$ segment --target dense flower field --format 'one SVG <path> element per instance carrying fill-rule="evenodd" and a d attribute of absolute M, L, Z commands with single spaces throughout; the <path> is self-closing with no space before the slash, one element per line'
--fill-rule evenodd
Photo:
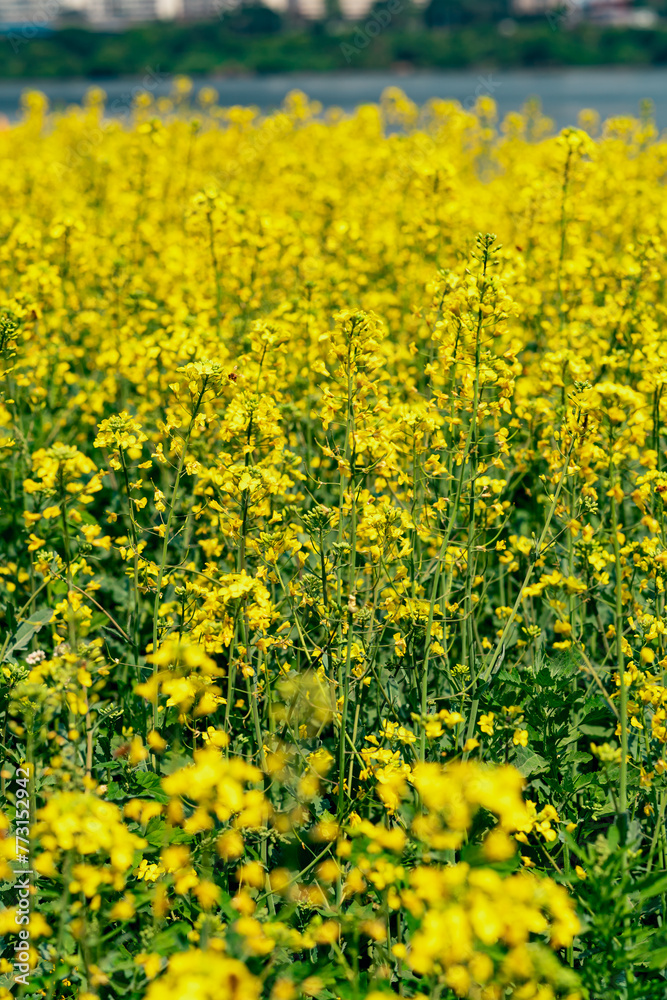
<path fill-rule="evenodd" d="M 50 116 L 40 94 L 27 95 L 24 121 L 0 133 L 0 401 L 2 766 L 0 995 L 90 1000 L 378 1000 L 393 995 L 424 1000 L 663 1000 L 666 994 L 667 546 L 666 393 L 667 147 L 646 115 L 600 123 L 592 112 L 560 136 L 533 105 L 497 124 L 489 98 L 471 113 L 443 100 L 418 109 L 396 90 L 350 117 L 319 109 L 298 93 L 269 118 L 247 108 L 220 109 L 208 91 L 190 108 L 187 81 L 177 79 L 172 102 L 138 95 L 131 122 L 105 119 L 102 92 L 91 91 L 86 106 Z"/>

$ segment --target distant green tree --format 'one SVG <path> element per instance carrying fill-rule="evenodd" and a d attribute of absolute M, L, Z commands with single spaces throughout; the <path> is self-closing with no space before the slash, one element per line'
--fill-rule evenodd
<path fill-rule="evenodd" d="M 228 18 L 228 27 L 232 30 L 243 34 L 268 35 L 279 33 L 283 27 L 283 20 L 280 13 L 260 3 L 251 3 L 240 7 Z"/>
<path fill-rule="evenodd" d="M 496 22 L 508 16 L 510 12 L 510 0 L 431 0 L 424 10 L 423 19 L 427 27 L 446 27 L 476 23 L 491 23 Z"/>

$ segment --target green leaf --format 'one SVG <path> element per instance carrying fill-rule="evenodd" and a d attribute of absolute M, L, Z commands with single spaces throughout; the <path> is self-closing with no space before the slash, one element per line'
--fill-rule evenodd
<path fill-rule="evenodd" d="M 548 770 L 550 765 L 546 759 L 537 753 L 520 745 L 517 749 L 512 763 L 520 772 L 525 777 L 535 774 L 538 774 Z"/>
<path fill-rule="evenodd" d="M 152 796 L 157 802 L 166 803 L 169 801 L 169 797 L 162 788 L 160 776 L 152 772 L 138 771 L 133 775 L 133 779 L 140 788 L 150 792 Z"/>
<path fill-rule="evenodd" d="M 52 620 L 54 612 L 50 609 L 41 609 L 33 614 L 19 626 L 5 654 L 5 659 L 11 659 L 15 651 L 24 649 L 28 644 L 32 638 L 41 628 Z"/>
<path fill-rule="evenodd" d="M 100 612 L 97 612 L 93 614 L 88 627 L 90 630 L 94 631 L 107 625 L 108 619 L 106 615 Z"/>
<path fill-rule="evenodd" d="M 607 835 L 607 843 L 612 850 L 612 851 L 617 849 L 620 843 L 620 832 L 617 824 L 612 824 L 609 829 Z"/>
<path fill-rule="evenodd" d="M 593 759 L 591 754 L 586 752 L 581 751 L 571 750 L 562 758 L 564 762 L 577 764 L 578 763 L 588 763 Z"/>
<path fill-rule="evenodd" d="M 173 951 L 180 950 L 191 928 L 189 924 L 183 921 L 179 921 L 156 935 L 152 942 L 151 948 L 159 954 L 164 955 L 169 954 Z"/>
<path fill-rule="evenodd" d="M 166 825 L 162 817 L 154 817 L 149 823 L 144 836 L 150 846 L 155 847 L 160 847 L 165 844 L 166 836 L 165 838 Z"/>
<path fill-rule="evenodd" d="M 585 735 L 597 737 L 608 737 L 610 732 L 610 726 L 596 725 L 583 723 L 578 726 L 581 733 Z"/>
<path fill-rule="evenodd" d="M 587 772 L 576 776 L 573 782 L 573 790 L 578 791 L 587 786 L 593 783 L 594 779 L 596 779 L 596 772 Z"/>
<path fill-rule="evenodd" d="M 639 900 L 644 901 L 661 894 L 667 891 L 667 873 L 661 872 L 656 872 L 651 876 L 638 882 L 635 887 Z"/>
<path fill-rule="evenodd" d="M 664 947 L 656 949 L 652 949 L 647 964 L 646 962 L 648 968 L 653 970 L 658 969 L 664 969 L 667 965 L 667 947 Z"/>

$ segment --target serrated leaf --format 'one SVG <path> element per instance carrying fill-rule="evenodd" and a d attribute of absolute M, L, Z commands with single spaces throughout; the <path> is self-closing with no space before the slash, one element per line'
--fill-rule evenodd
<path fill-rule="evenodd" d="M 577 791 L 593 783 L 593 781 L 596 777 L 596 773 L 594 772 L 578 774 L 574 779 L 572 786 L 573 790 Z"/>
<path fill-rule="evenodd" d="M 591 754 L 583 751 L 570 750 L 563 757 L 564 762 L 577 764 L 578 763 L 585 763 L 589 762 L 593 759 Z"/>
<path fill-rule="evenodd" d="M 160 776 L 152 772 L 139 771 L 134 774 L 133 779 L 140 788 L 150 791 L 153 798 L 158 802 L 163 804 L 169 802 L 169 797 L 162 788 Z"/>
<path fill-rule="evenodd" d="M 520 772 L 524 777 L 528 777 L 534 774 L 538 774 L 548 770 L 550 765 L 546 759 L 537 753 L 527 748 L 519 746 L 517 749 L 512 763 Z"/>
<path fill-rule="evenodd" d="M 144 838 L 151 847 L 158 848 L 163 846 L 165 842 L 165 826 L 163 825 L 154 827 L 150 829 L 144 834 Z"/>

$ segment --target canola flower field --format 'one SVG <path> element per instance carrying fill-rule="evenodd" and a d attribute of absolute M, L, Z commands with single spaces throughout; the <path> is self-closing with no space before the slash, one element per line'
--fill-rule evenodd
<path fill-rule="evenodd" d="M 178 79 L 170 101 L 139 95 L 130 121 L 108 120 L 99 89 L 81 106 L 51 115 L 41 94 L 27 94 L 23 120 L 0 133 L 0 422 L 2 811 L 0 815 L 0 996 L 58 1000 L 386 1000 L 663 1000 L 667 994 L 667 797 L 666 424 L 667 146 L 648 114 L 600 123 L 592 111 L 559 136 L 533 104 L 497 123 L 493 101 L 481 98 L 473 113 L 440 99 L 417 109 L 397 89 L 351 116 L 323 111 L 298 92 L 268 118 L 249 108 L 219 108 L 212 90 L 191 107 L 188 80 Z"/>

